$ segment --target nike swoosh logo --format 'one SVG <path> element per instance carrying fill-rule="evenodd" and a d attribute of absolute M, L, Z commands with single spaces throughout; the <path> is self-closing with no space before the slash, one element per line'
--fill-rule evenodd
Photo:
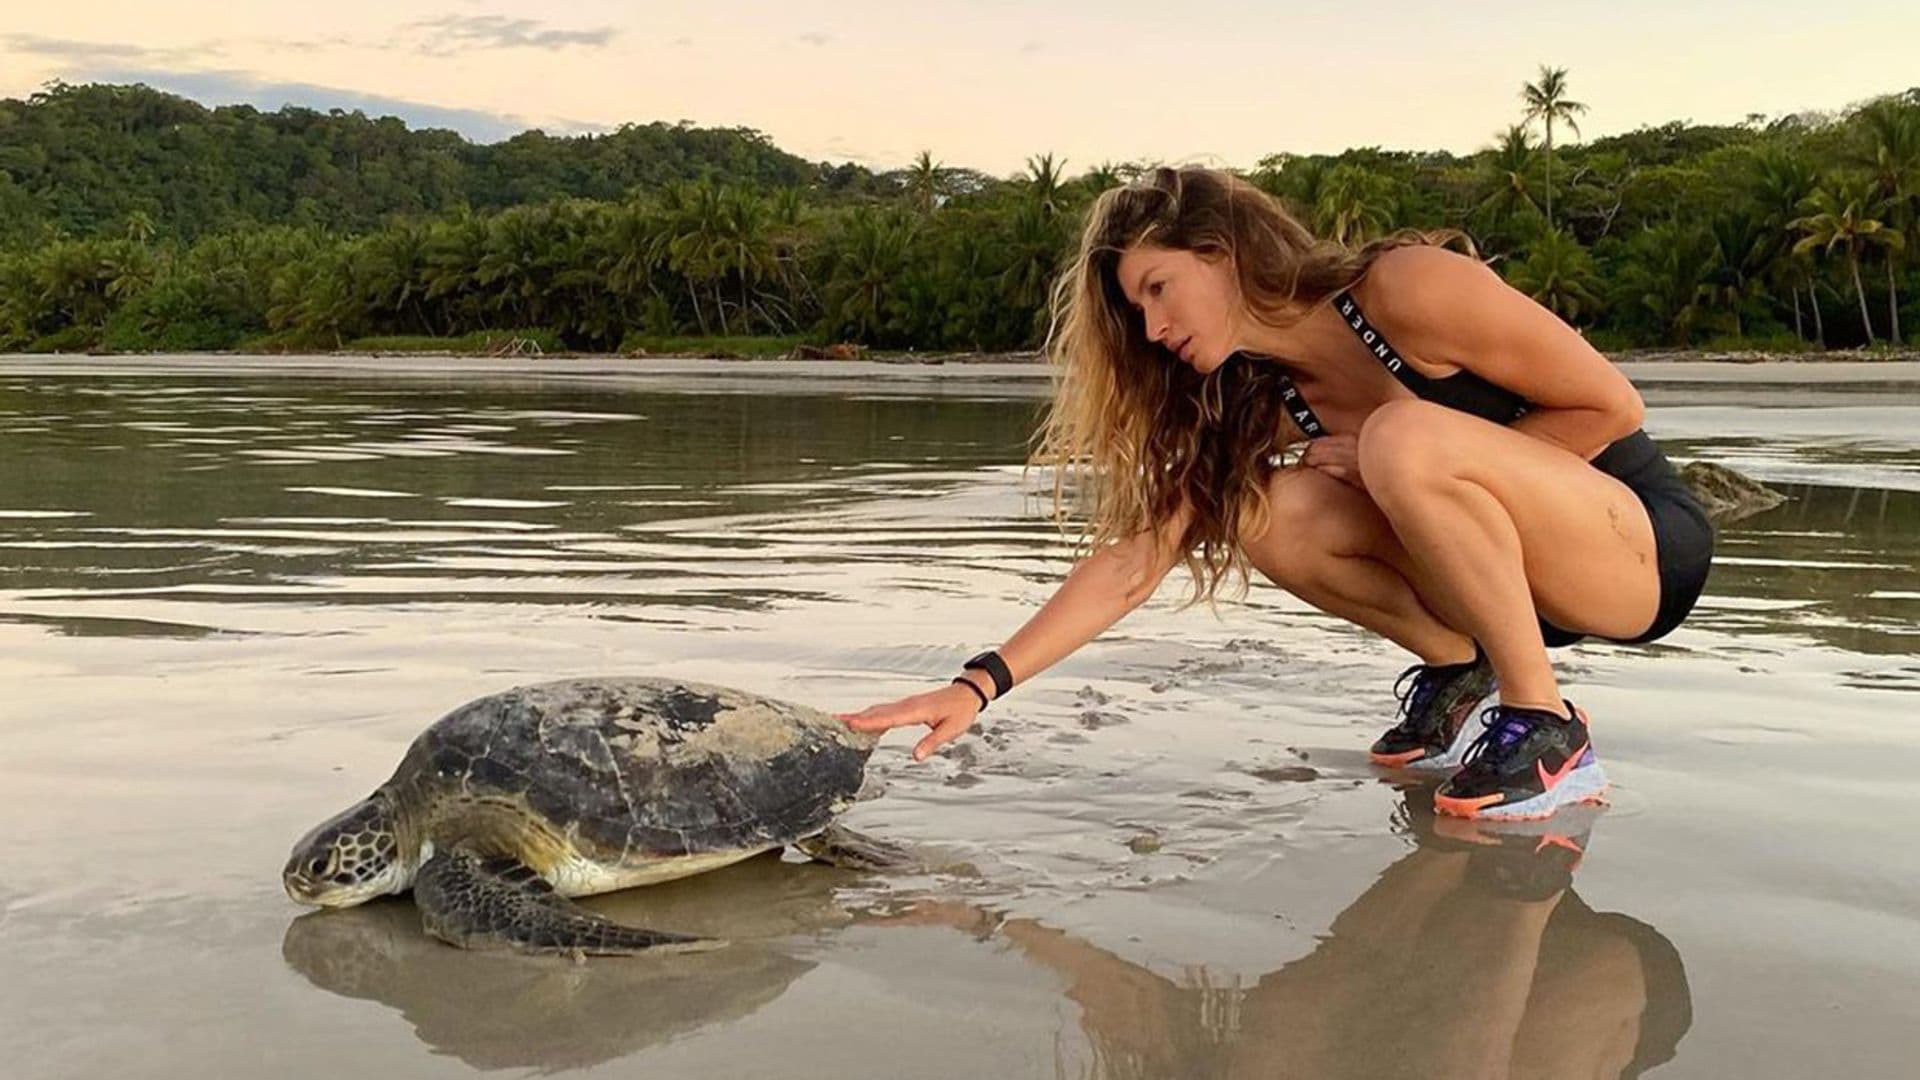
<path fill-rule="evenodd" d="M 1580 748 L 1568 756 L 1558 770 L 1550 773 L 1541 761 L 1536 761 L 1536 770 L 1545 790 L 1551 791 L 1575 768 L 1587 748 L 1588 744 L 1583 744 Z"/>

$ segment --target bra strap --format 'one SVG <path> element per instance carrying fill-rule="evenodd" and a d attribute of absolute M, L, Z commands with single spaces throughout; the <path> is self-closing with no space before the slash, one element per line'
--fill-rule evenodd
<path fill-rule="evenodd" d="M 1423 392 L 1430 384 L 1431 380 L 1409 366 L 1379 331 L 1369 323 L 1351 294 L 1343 290 L 1335 296 L 1335 308 L 1362 342 L 1405 387 L 1419 397 L 1428 396 Z"/>
<path fill-rule="evenodd" d="M 1300 393 L 1289 376 L 1282 373 L 1279 377 L 1283 402 L 1296 425 L 1309 439 L 1319 438 L 1327 434 L 1319 419 Z"/>

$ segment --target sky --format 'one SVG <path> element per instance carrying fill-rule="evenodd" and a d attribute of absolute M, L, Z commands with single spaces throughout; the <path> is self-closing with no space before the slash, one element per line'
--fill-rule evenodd
<path fill-rule="evenodd" d="M 1872 96 L 1920 85 L 1920 3 L 1873 0 L 1528 0 L 1470 0 L 1450 5 L 1410 0 L 1053 0 L 1049 3 L 815 0 L 536 4 L 522 0 L 335 0 L 322 4 L 250 0 L 0 1 L 0 97 L 26 97 L 53 79 L 145 83 L 208 103 L 358 109 L 493 142 L 531 126 L 563 134 L 657 121 L 754 128 L 801 157 L 892 169 L 928 149 L 939 162 L 1007 176 L 1040 152 L 1064 158 L 1069 176 L 1101 162 L 1147 161 L 1250 166 L 1271 152 L 1334 152 L 1356 146 L 1473 152 L 1520 118 L 1519 89 L 1545 64 L 1567 69 L 1571 97 L 1590 106 L 1579 127 L 1589 139 L 1671 121 L 1739 123 L 1749 115 L 1838 110 Z"/>

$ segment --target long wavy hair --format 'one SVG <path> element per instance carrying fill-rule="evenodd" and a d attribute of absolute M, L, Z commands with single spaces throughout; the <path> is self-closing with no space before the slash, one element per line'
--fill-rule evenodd
<path fill-rule="evenodd" d="M 1029 464 L 1053 469 L 1053 513 L 1063 528 L 1071 516 L 1069 491 L 1080 496 L 1083 546 L 1096 550 L 1172 520 L 1184 502 L 1194 514 L 1178 548 L 1195 584 L 1187 604 L 1213 599 L 1230 573 L 1243 593 L 1250 577 L 1240 537 L 1262 535 L 1269 523 L 1268 484 L 1294 433 L 1282 409 L 1283 368 L 1238 352 L 1205 377 L 1146 336 L 1143 320 L 1120 287 L 1116 267 L 1123 252 L 1137 245 L 1191 251 L 1204 258 L 1230 257 L 1245 316 L 1276 328 L 1293 325 L 1320 303 L 1360 280 L 1380 253 L 1392 247 L 1458 238 L 1461 233 L 1401 231 L 1356 250 L 1316 237 L 1275 198 L 1232 173 L 1203 167 L 1160 167 L 1131 184 L 1104 191 L 1088 211 L 1076 257 L 1054 284 L 1045 351 L 1052 365 L 1053 395 L 1044 423 L 1036 434 Z"/>

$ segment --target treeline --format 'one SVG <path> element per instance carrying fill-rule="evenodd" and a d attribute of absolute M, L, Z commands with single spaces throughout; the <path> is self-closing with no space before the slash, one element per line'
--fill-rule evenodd
<path fill-rule="evenodd" d="M 1104 164 L 1070 179 L 1049 154 L 1032 158 L 1024 175 L 1003 179 L 943 166 L 927 153 L 911 168 L 885 173 L 799 160 L 755 132 L 658 125 L 559 139 L 533 131 L 492 147 L 349 113 L 205 107 L 143 87 L 63 86 L 0 106 L 0 350 L 331 348 L 374 335 L 466 336 L 508 328 L 564 347 L 603 350 L 674 335 L 764 335 L 930 349 L 1012 349 L 1035 345 L 1044 328 L 1044 299 L 1091 198 L 1145 166 Z M 1271 155 L 1246 172 L 1324 234 L 1354 244 L 1403 226 L 1463 228 L 1510 281 L 1611 347 L 1725 342 L 1777 348 L 1899 340 L 1920 296 L 1920 89 L 1878 99 L 1838 115 L 1802 115 L 1716 128 L 1676 123 L 1566 147 L 1583 106 L 1567 97 L 1565 71 L 1544 71 L 1494 145 L 1468 156 L 1359 148 L 1337 155 Z"/>

